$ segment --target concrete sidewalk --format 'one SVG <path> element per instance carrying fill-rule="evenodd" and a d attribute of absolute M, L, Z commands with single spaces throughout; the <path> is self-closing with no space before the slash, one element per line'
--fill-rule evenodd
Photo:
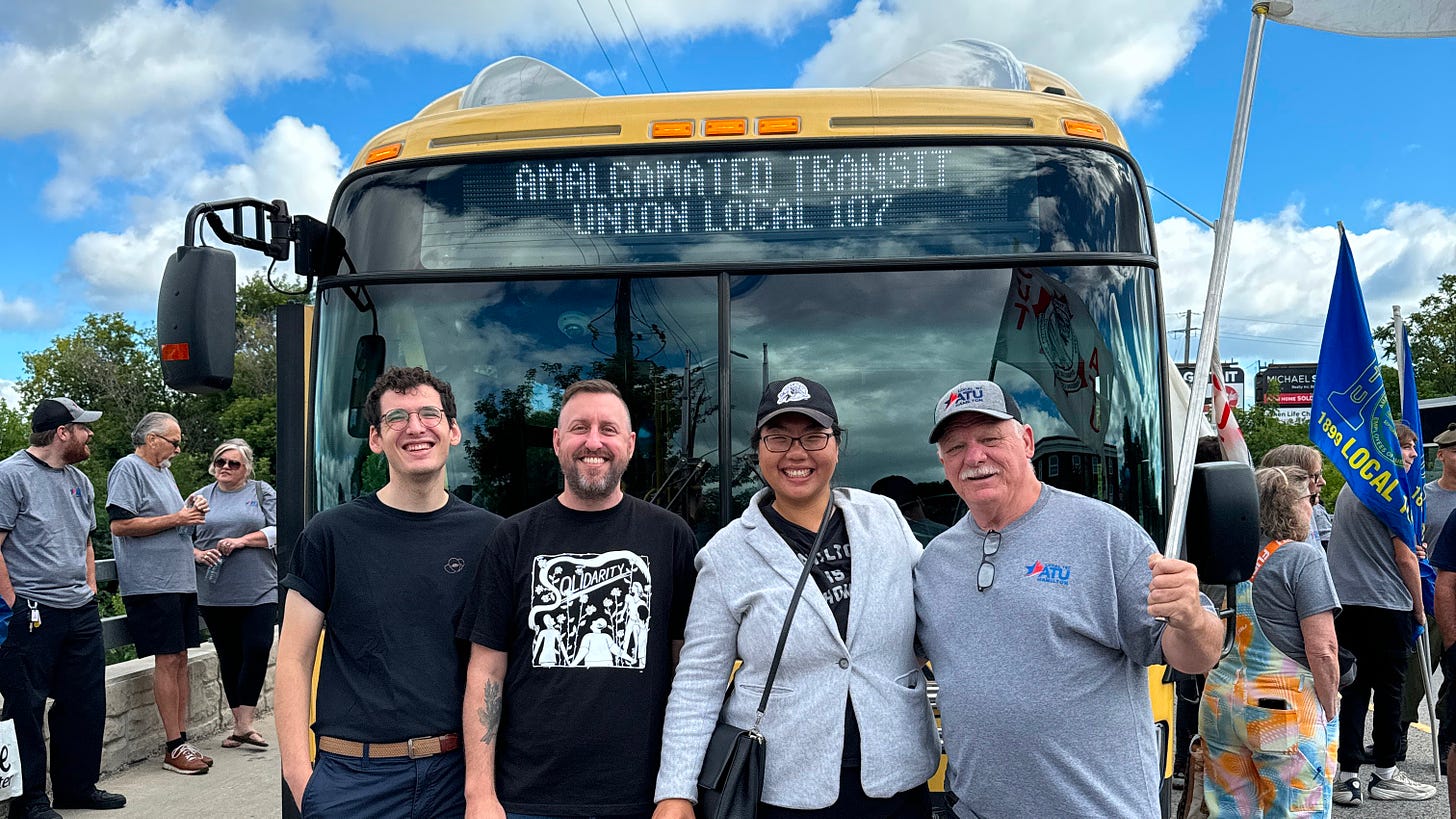
<path fill-rule="evenodd" d="M 119 819 L 130 817 L 175 817 L 179 819 L 273 819 L 281 815 L 281 772 L 272 712 L 256 719 L 256 729 L 271 743 L 268 749 L 240 748 L 222 748 L 220 744 L 231 732 L 225 731 L 193 744 L 204 753 L 214 758 L 215 766 L 205 775 L 182 776 L 163 768 L 159 756 L 105 777 L 97 784 L 100 788 L 127 796 L 128 803 L 125 809 L 113 811 L 62 810 L 65 816 Z"/>

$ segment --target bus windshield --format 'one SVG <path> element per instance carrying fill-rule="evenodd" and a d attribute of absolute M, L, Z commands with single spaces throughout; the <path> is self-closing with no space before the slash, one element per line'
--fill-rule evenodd
<path fill-rule="evenodd" d="M 636 451 L 625 481 L 627 491 L 683 513 L 704 540 L 741 511 L 760 484 L 747 446 L 759 397 L 766 381 L 801 375 L 828 386 L 847 432 L 835 485 L 870 489 L 889 475 L 906 477 L 915 486 L 918 533 L 934 534 L 963 514 L 927 441 L 934 402 L 950 387 L 963 379 L 992 377 L 1014 395 L 1038 439 L 1034 467 L 1045 482 L 1114 502 L 1159 538 L 1163 529 L 1163 446 L 1159 381 L 1159 329 L 1154 270 L 1137 264 L 897 270 L 782 270 L 754 273 L 444 279 L 427 274 L 370 283 L 366 276 L 337 276 L 320 290 L 314 491 L 317 507 L 333 506 L 384 483 L 384 462 L 346 429 L 354 344 L 376 327 L 388 341 L 388 364 L 425 367 L 453 384 L 465 443 L 453 451 L 447 478 L 450 491 L 506 516 L 555 495 L 562 485 L 550 438 L 563 386 L 580 377 L 606 377 L 625 389 L 637 434 Z"/>

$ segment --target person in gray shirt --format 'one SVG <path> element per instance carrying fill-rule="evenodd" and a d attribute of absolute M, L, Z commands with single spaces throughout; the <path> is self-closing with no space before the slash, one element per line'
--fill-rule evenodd
<path fill-rule="evenodd" d="M 1363 743 L 1367 712 L 1371 712 L 1374 772 L 1369 787 L 1371 797 L 1383 800 L 1424 800 L 1434 797 L 1436 788 L 1410 779 L 1397 767 L 1403 685 L 1417 627 L 1425 625 L 1417 556 L 1407 543 L 1361 502 L 1347 483 L 1336 500 L 1336 516 L 1328 550 L 1329 568 L 1343 609 L 1335 624 L 1340 646 L 1355 654 L 1356 680 L 1341 691 L 1339 771 L 1333 799 L 1337 805 L 1354 805 L 1364 801 L 1358 770 L 1366 762 Z M 1396 425 L 1406 469 L 1416 456 L 1415 435 L 1408 426 Z"/>
<path fill-rule="evenodd" d="M 952 487 L 970 512 L 928 545 L 914 572 L 918 634 L 939 683 L 939 701 L 953 810 L 961 818 L 1069 816 L 1158 817 L 1160 769 L 1145 666 L 1165 662 L 1189 674 L 1205 673 L 1219 657 L 1224 627 L 1199 589 L 1193 565 L 1161 556 L 1146 533 L 1128 515 L 1106 503 L 1040 483 L 1032 467 L 1033 434 L 1012 397 L 991 381 L 966 381 L 949 390 L 936 405 L 931 437 Z"/>
<path fill-rule="evenodd" d="M 67 397 L 41 400 L 32 412 L 30 446 L 0 462 L 0 598 L 16 611 L 7 637 L 0 647 L 0 695 L 4 701 L 3 719 L 13 720 L 20 757 L 23 792 L 10 805 L 10 816 L 43 819 L 59 818 L 46 794 L 47 755 L 42 726 L 47 697 L 55 699 L 50 712 L 50 776 L 56 806 L 104 809 L 124 807 L 125 797 L 97 789 L 105 718 L 105 678 L 104 647 L 96 595 L 95 559 L 90 534 L 95 529 L 94 490 L 90 480 L 74 465 L 90 457 L 91 424 L 100 419 L 101 412 L 84 410 Z"/>
<path fill-rule="evenodd" d="M 196 528 L 193 554 L 196 565 L 199 606 L 217 652 L 223 690 L 234 720 L 233 733 L 222 741 L 223 748 L 268 747 L 268 743 L 252 724 L 265 677 L 278 613 L 278 581 L 276 551 L 276 491 L 265 482 L 253 480 L 254 452 L 246 440 L 235 438 L 223 442 L 214 450 L 208 472 L 217 479 L 196 492 L 208 501 L 207 521 Z"/>
<path fill-rule="evenodd" d="M 154 412 L 144 415 L 131 434 L 134 451 L 117 462 L 108 475 L 107 505 L 120 590 L 138 657 L 154 656 L 153 692 L 167 739 L 163 767 L 181 774 L 205 774 L 212 761 L 189 744 L 186 736 L 190 682 L 186 649 L 201 645 L 192 545 L 192 528 L 204 522 L 209 503 L 205 497 L 194 495 L 184 502 L 168 466 L 183 445 L 180 425 L 170 413 Z"/>

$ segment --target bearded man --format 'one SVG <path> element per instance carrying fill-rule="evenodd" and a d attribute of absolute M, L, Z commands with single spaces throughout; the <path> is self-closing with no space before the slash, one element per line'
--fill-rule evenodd
<path fill-rule="evenodd" d="M 604 380 L 586 380 L 566 388 L 552 442 L 565 480 L 561 494 L 504 521 L 488 544 L 458 636 L 472 642 L 463 717 L 466 728 L 466 797 L 470 816 L 651 816 L 666 701 L 693 591 L 695 540 L 684 519 L 623 492 L 621 482 L 634 451 L 636 437 L 626 404 L 617 388 Z M 541 632 L 563 643 L 567 658 L 599 645 L 623 647 L 631 635 L 632 650 L 596 652 L 583 665 L 544 660 L 533 649 Z"/>

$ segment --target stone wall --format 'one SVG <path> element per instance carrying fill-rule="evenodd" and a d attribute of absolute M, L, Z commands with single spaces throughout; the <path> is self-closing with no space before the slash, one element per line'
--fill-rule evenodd
<path fill-rule="evenodd" d="M 103 737 L 102 772 L 107 773 L 160 754 L 165 744 L 165 736 L 152 693 L 153 660 L 149 657 L 112 665 L 107 667 L 106 725 Z M 231 714 L 223 695 L 216 656 L 212 643 L 188 651 L 191 689 L 189 700 L 189 739 L 203 739 L 232 727 Z M 272 706 L 277 640 L 258 706 L 260 712 L 270 711 Z"/>

